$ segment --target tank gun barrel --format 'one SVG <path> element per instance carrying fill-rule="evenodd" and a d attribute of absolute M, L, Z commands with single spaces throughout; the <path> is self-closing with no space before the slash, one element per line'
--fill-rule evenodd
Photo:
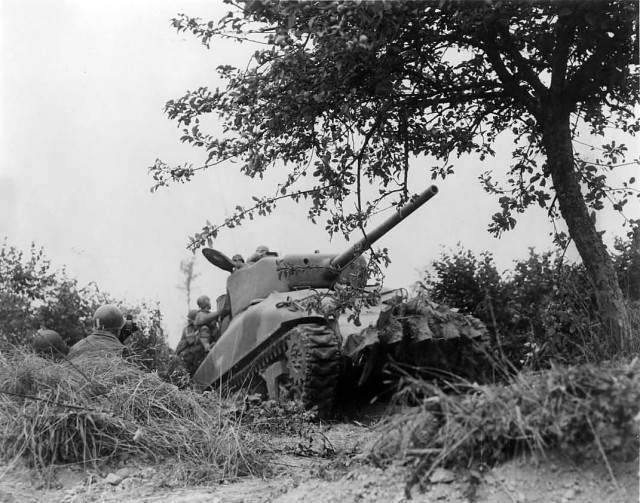
<path fill-rule="evenodd" d="M 364 252 L 380 238 L 394 227 L 419 208 L 430 199 L 437 194 L 438 189 L 435 185 L 431 185 L 413 200 L 408 203 L 398 210 L 384 222 L 370 231 L 365 236 L 343 252 L 331 260 L 330 265 L 339 270 L 343 269 Z"/>

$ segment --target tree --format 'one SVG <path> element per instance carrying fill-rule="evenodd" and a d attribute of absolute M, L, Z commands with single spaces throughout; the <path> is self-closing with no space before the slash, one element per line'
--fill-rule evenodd
<path fill-rule="evenodd" d="M 187 309 L 191 309 L 191 295 L 193 284 L 200 274 L 195 271 L 195 255 L 192 255 L 190 259 L 183 259 L 180 263 L 180 271 L 182 274 L 182 282 L 178 286 L 179 289 L 185 292 L 187 303 Z"/>
<path fill-rule="evenodd" d="M 311 199 L 310 219 L 328 212 L 327 231 L 350 234 L 384 203 L 401 204 L 412 196 L 409 190 L 410 158 L 426 155 L 435 160 L 431 170 L 434 179 L 453 173 L 452 156 L 475 153 L 482 160 L 494 153 L 495 140 L 503 134 L 514 137 L 513 162 L 506 170 L 506 183 L 500 186 L 487 171 L 481 178 L 485 190 L 498 195 L 501 211 L 493 215 L 489 230 L 497 235 L 517 224 L 514 215 L 535 204 L 547 209 L 552 219 L 562 216 L 598 294 L 599 313 L 610 343 L 621 347 L 630 336 L 628 315 L 610 257 L 589 213 L 610 201 L 620 212 L 634 192 L 633 179 L 617 192 L 607 184 L 607 174 L 625 163 L 626 147 L 610 140 L 597 146 L 594 142 L 613 128 L 634 135 L 640 128 L 633 109 L 638 103 L 637 1 L 432 1 L 314 2 L 245 0 L 216 24 L 181 15 L 172 21 L 177 31 L 190 31 L 208 47 L 213 37 L 229 37 L 261 43 L 246 68 L 222 66 L 218 70 L 227 83 L 226 89 L 211 91 L 204 86 L 166 104 L 166 114 L 185 128 L 181 140 L 206 150 L 207 160 L 201 168 L 188 165 L 172 167 L 158 159 L 150 169 L 158 188 L 172 181 L 189 181 L 196 172 L 231 158 L 239 160 L 242 171 L 250 177 L 260 176 L 272 165 L 290 166 L 276 196 L 257 198 L 253 208 L 237 207 L 237 212 L 218 226 L 208 224 L 190 240 L 192 249 L 211 241 L 222 226 L 235 226 L 247 217 L 270 212 L 281 198 Z M 214 113 L 223 123 L 223 134 L 215 136 L 201 129 L 200 117 Z M 378 197 L 365 201 L 361 188 L 368 180 L 381 186 Z M 357 209 L 349 214 L 344 203 L 353 192 Z M 315 182 L 310 189 L 302 183 L 308 174 Z M 592 146 L 591 151 L 579 152 L 582 142 Z"/>

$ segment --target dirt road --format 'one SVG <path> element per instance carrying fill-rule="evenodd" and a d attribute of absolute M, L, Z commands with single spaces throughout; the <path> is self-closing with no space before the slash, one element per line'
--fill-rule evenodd
<path fill-rule="evenodd" d="M 297 437 L 278 438 L 274 442 L 277 453 L 272 462 L 272 475 L 269 479 L 249 478 L 208 486 L 185 486 L 179 482 L 179 469 L 174 462 L 168 461 L 155 465 L 140 464 L 132 460 L 118 466 L 90 469 L 74 466 L 52 469 L 46 479 L 21 466 L 4 466 L 0 472 L 0 501 L 25 503 L 38 502 L 117 502 L 144 503 L 158 502 L 259 503 L 367 503 L 436 502 L 461 503 L 466 502 L 489 503 L 630 503 L 639 501 L 638 476 L 638 462 L 611 462 L 609 468 L 602 460 L 591 459 L 579 465 L 558 455 L 549 456 L 545 459 L 530 457 L 514 460 L 480 474 L 463 470 L 454 471 L 437 469 L 424 493 L 415 487 L 410 493 L 406 493 L 407 467 L 395 465 L 384 469 L 368 465 L 360 456 L 363 447 L 372 434 L 372 429 L 356 422 L 330 425 L 318 432 L 318 442 L 306 445 Z"/>

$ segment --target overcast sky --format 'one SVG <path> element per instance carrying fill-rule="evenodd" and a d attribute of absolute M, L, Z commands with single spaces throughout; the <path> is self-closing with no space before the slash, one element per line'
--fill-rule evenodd
<path fill-rule="evenodd" d="M 243 65 L 255 48 L 214 40 L 209 51 L 187 33 L 176 34 L 169 19 L 182 12 L 215 21 L 229 9 L 221 0 L 180 1 L 4 0 L 0 3 L 0 132 L 0 238 L 6 236 L 10 244 L 26 250 L 32 241 L 43 247 L 56 268 L 63 267 L 83 285 L 94 280 L 102 289 L 132 300 L 158 300 L 167 319 L 170 341 L 174 347 L 179 337 L 180 320 L 187 310 L 185 297 L 178 289 L 180 260 L 189 256 L 186 247 L 189 236 L 199 231 L 206 221 L 221 222 L 237 204 L 250 204 L 251 195 L 273 195 L 277 177 L 256 182 L 243 177 L 231 162 L 197 176 L 189 183 L 150 193 L 152 182 L 146 170 L 158 157 L 167 162 L 203 164 L 201 153 L 179 143 L 180 130 L 161 112 L 165 102 L 199 86 L 219 86 L 214 69 L 221 64 Z M 492 213 L 498 210 L 497 201 L 483 192 L 476 178 L 483 170 L 506 168 L 510 159 L 509 144 L 503 144 L 498 156 L 483 163 L 463 158 L 456 165 L 456 175 L 438 183 L 441 193 L 378 243 L 389 249 L 393 262 L 388 271 L 388 286 L 410 286 L 431 259 L 460 242 L 468 249 L 493 252 L 500 269 L 508 269 L 514 259 L 524 258 L 530 246 L 541 252 L 549 248 L 551 227 L 543 211 L 535 208 L 520 217 L 517 229 L 497 240 L 485 232 Z M 338 252 L 346 245 L 342 238 L 329 239 L 321 225 L 315 226 L 305 219 L 305 210 L 290 203 L 282 205 L 275 214 L 231 230 L 223 230 L 213 246 L 230 255 L 237 253 L 249 254 L 263 243 L 282 254 L 319 251 Z M 193 295 L 206 293 L 214 297 L 224 292 L 226 273 L 217 270 L 197 254 L 198 281 Z M 621 218 L 611 212 L 598 217 L 598 228 L 609 230 L 608 236 L 621 235 Z M 420 169 L 417 162 L 412 184 L 416 192 L 432 183 L 427 169 Z M 619 175 L 628 180 L 636 166 Z M 638 208 L 632 208 L 628 216 L 639 218 Z"/>

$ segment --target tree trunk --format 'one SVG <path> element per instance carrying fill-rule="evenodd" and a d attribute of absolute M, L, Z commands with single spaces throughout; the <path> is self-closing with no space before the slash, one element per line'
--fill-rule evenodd
<path fill-rule="evenodd" d="M 554 186 L 560 211 L 567 224 L 569 233 L 575 244 L 594 287 L 600 317 L 609 342 L 617 349 L 627 348 L 631 333 L 629 319 L 625 301 L 618 281 L 612 261 L 589 213 L 575 169 L 570 127 L 570 116 L 568 112 L 559 111 L 559 107 L 552 106 L 543 123 L 543 143 L 546 150 L 548 167 Z"/>

